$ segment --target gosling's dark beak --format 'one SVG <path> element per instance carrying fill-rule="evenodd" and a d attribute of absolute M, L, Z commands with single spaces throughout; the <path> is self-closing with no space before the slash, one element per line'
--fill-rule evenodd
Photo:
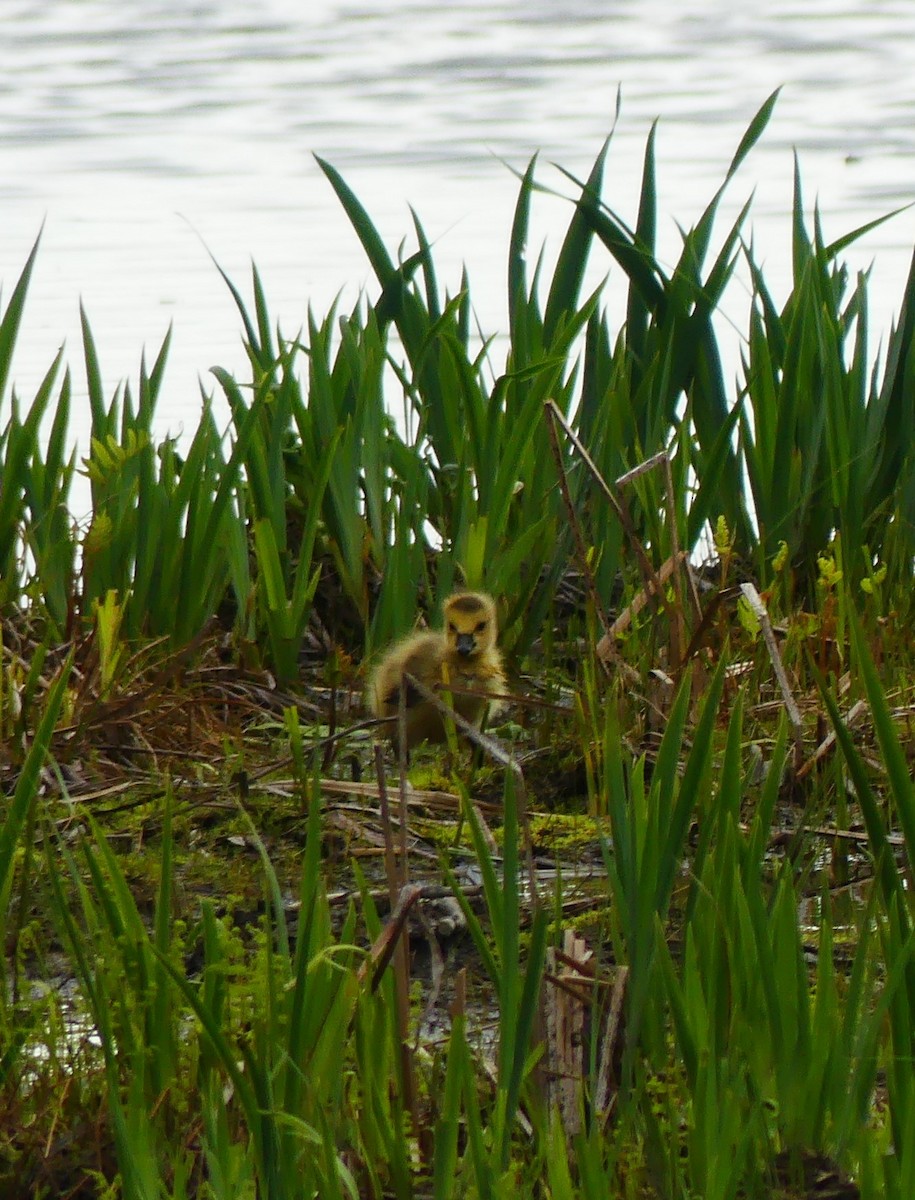
<path fill-rule="evenodd" d="M 458 653 L 463 656 L 469 656 L 473 652 L 475 643 L 473 634 L 469 633 L 461 633 L 457 635 L 456 646 Z"/>

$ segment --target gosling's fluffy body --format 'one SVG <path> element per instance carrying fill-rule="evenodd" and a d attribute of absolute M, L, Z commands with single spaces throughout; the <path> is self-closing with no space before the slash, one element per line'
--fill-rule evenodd
<path fill-rule="evenodd" d="M 455 711 L 477 727 L 481 724 L 486 713 L 498 706 L 486 697 L 503 692 L 505 684 L 502 660 L 497 644 L 498 629 L 495 604 L 490 596 L 476 592 L 457 592 L 448 597 L 443 606 L 444 630 L 415 633 L 395 644 L 380 661 L 371 678 L 368 698 L 371 709 L 377 717 L 388 718 L 397 716 L 401 681 L 407 672 L 432 691 L 443 686 L 451 689 Z M 443 742 L 446 736 L 444 723 L 440 712 L 408 685 L 406 691 L 406 743 L 410 748 L 425 740 Z M 462 694 L 465 690 L 479 695 Z M 396 740 L 396 726 L 391 735 Z"/>

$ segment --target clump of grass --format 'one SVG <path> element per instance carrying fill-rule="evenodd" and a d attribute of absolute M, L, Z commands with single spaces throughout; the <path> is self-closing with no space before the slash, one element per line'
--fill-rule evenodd
<path fill-rule="evenodd" d="M 232 423 L 219 431 L 208 395 L 187 443 L 156 435 L 154 416 L 169 347 L 107 401 L 89 321 L 82 328 L 93 425 L 88 447 L 68 449 L 70 380 L 58 359 L 26 409 L 13 397 L 0 440 L 0 763 L 11 794 L 0 828 L 0 923 L 9 957 L 0 1003 L 0 1090 L 49 1145 L 93 1119 L 96 1141 L 70 1194 L 135 1197 L 458 1196 L 800 1196 L 811 1174 L 871 1198 L 912 1192 L 912 929 L 900 850 L 915 841 L 908 753 L 912 546 L 910 398 L 912 277 L 882 365 L 869 361 L 866 278 L 849 287 L 839 255 L 861 229 L 830 245 L 805 227 L 800 184 L 794 193 L 792 293 L 779 309 L 742 235 L 748 207 L 715 244 L 720 199 L 767 125 L 773 96 L 754 119 L 671 271 L 657 260 L 654 134 L 647 143 L 638 215 L 632 229 L 601 197 L 606 146 L 577 192 L 557 264 L 526 266 L 536 164 L 523 172 L 509 246 L 509 339 L 504 361 L 474 335 L 469 280 L 443 293 L 423 224 L 414 219 L 415 251 L 395 262 L 361 203 L 330 164 L 320 164 L 360 237 L 379 285 L 347 314 L 313 315 L 294 339 L 274 328 L 256 270 L 251 310 L 231 281 L 249 349 L 250 379 L 215 371 Z M 370 845 L 375 799 L 366 738 L 345 729 L 362 659 L 462 582 L 500 595 L 507 650 L 525 677 L 508 730 L 518 746 L 483 743 L 504 775 L 500 837 L 492 839 L 471 799 L 483 776 L 454 753 L 416 803 L 446 805 L 448 836 L 425 844 L 428 877 L 374 891 L 367 863 L 380 846 L 393 862 L 392 806 L 378 800 L 379 845 Z M 400 944 L 411 912 L 443 884 L 456 895 L 467 933 L 463 970 L 446 972 L 437 937 L 420 921 L 434 971 L 415 986 L 428 1016 L 446 985 L 452 1001 L 440 1038 L 413 1007 Z M 183 839 L 200 842 L 222 809 L 231 810 L 231 847 L 257 861 L 262 893 L 242 915 L 231 893 L 187 897 Z M 544 800 L 539 763 L 575 770 L 575 802 L 589 809 L 591 845 L 553 845 L 554 873 L 539 872 L 528 809 Z M 733 397 L 725 385 L 713 315 L 742 258 L 753 284 L 741 377 Z M 593 959 L 548 959 L 547 948 L 572 921 L 567 882 L 584 855 L 605 872 L 588 882 Z M 58 971 L 78 985 L 80 1014 L 93 1032 L 71 1056 L 56 1005 L 28 996 L 29 981 Z M 837 930 L 835 889 L 848 880 L 847 838 L 863 842 L 872 875 L 850 929 Z M 611 330 L 602 288 L 584 296 L 585 261 L 598 254 L 617 265 L 626 291 L 626 324 Z M 0 396 L 4 396 L 37 242 L 0 319 Z M 545 1035 L 547 998 L 583 1011 L 574 1068 Z M 92 516 L 80 530 L 66 507 L 75 470 L 88 476 Z M 102 803 L 113 795 L 156 819 L 117 829 Z M 295 854 L 278 820 L 252 821 L 269 806 L 293 814 Z M 573 1102 L 551 1107 L 555 1075 L 571 1081 Z M 82 1098 L 42 1113 L 39 1098 L 57 1091 Z M 141 852 L 155 857 L 140 886 L 129 873 Z M 710 537 L 719 558 L 703 571 L 694 559 Z M 8 1158 L 38 1153 L 6 1132 Z M 457 881 L 469 844 L 476 874 Z M 359 803 L 327 809 L 347 786 Z M 350 895 L 327 894 L 348 870 Z M 802 926 L 802 898 L 818 919 Z"/>

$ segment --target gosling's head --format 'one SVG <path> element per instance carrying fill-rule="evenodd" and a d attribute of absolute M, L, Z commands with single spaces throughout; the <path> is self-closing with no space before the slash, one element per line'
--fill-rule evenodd
<path fill-rule="evenodd" d="M 457 592 L 448 597 L 444 604 L 445 633 L 449 651 L 463 658 L 473 658 L 490 650 L 496 645 L 497 631 L 497 619 L 494 601 L 487 594 L 474 592 Z"/>

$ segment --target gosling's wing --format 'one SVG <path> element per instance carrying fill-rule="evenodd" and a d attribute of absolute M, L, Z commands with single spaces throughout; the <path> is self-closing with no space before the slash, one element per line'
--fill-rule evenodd
<path fill-rule="evenodd" d="M 404 652 L 396 665 L 396 671 L 389 681 L 383 697 L 385 704 L 392 707 L 398 707 L 401 682 L 405 674 L 414 676 L 427 686 L 432 687 L 440 681 L 442 649 L 440 636 L 434 634 L 420 634 L 403 648 Z M 414 686 L 407 681 L 405 685 L 405 704 L 409 709 L 422 702 L 423 698 Z"/>

